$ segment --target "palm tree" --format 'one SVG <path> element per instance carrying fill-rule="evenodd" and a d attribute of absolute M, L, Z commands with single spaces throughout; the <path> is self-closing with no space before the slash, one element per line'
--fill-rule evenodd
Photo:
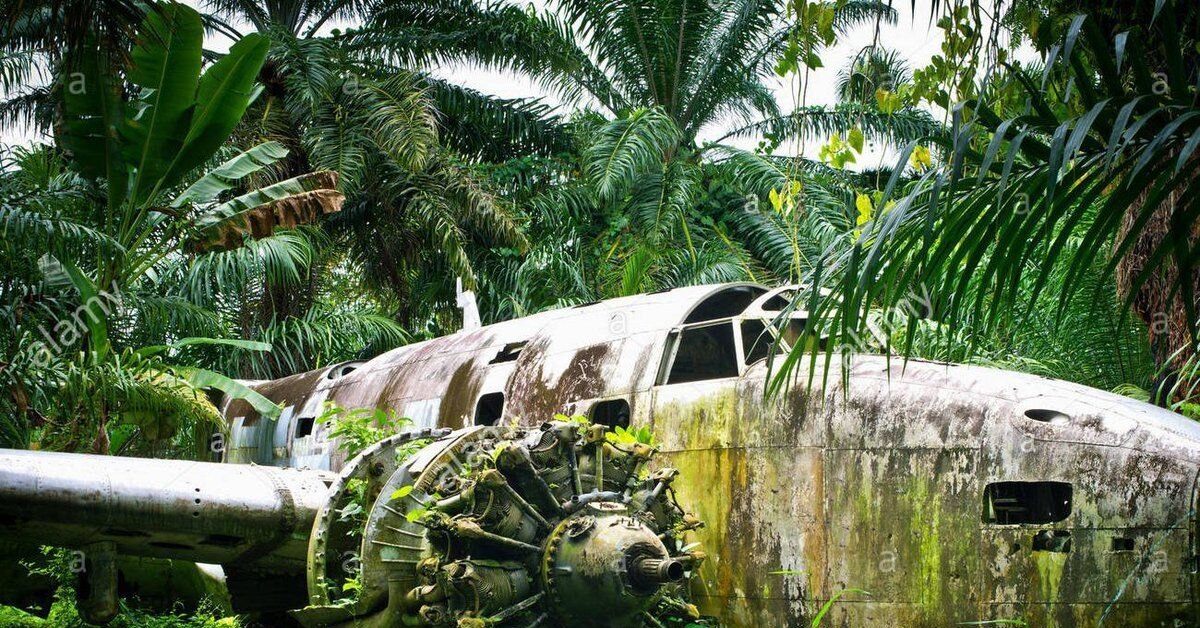
<path fill-rule="evenodd" d="M 1175 388 L 1173 372 L 1195 354 L 1199 276 L 1197 269 L 1197 150 L 1200 114 L 1194 84 L 1198 68 L 1194 55 L 1185 55 L 1200 39 L 1200 12 L 1193 3 L 1164 2 L 1123 5 L 1117 10 L 1087 4 L 1079 14 L 1041 22 L 1038 41 L 1047 52 L 1046 66 L 1039 76 L 1009 65 L 1002 85 L 980 90 L 981 97 L 956 110 L 953 135 L 947 137 L 945 167 L 931 170 L 912 186 L 889 214 L 877 218 L 854 247 L 838 261 L 836 280 L 842 313 L 833 324 L 844 332 L 860 327 L 865 310 L 878 305 L 891 306 L 922 290 L 933 296 L 928 315 L 955 324 L 970 320 L 986 329 L 1011 323 L 1013 311 L 1025 311 L 1059 284 L 1058 311 L 1085 292 L 1088 274 L 1097 266 L 1119 281 L 1124 301 L 1147 326 L 1155 360 L 1167 375 L 1155 388 Z M 894 178 L 888 194 L 899 191 Z"/>
<path fill-rule="evenodd" d="M 788 175 L 802 161 L 759 155 L 699 139 L 721 125 L 737 127 L 723 139 L 751 134 L 768 125 L 779 128 L 779 142 L 814 128 L 794 121 L 809 117 L 782 114 L 765 79 L 788 60 L 815 64 L 816 51 L 850 26 L 871 19 L 895 20 L 895 13 L 884 3 L 865 1 L 814 3 L 825 16 L 820 20 L 791 16 L 784 2 L 662 0 L 651 3 L 564 1 L 542 14 L 512 4 L 449 1 L 388 3 L 377 11 L 369 28 L 355 37 L 360 45 L 394 53 L 395 43 L 422 39 L 430 44 L 422 49 L 404 48 L 405 54 L 426 62 L 475 63 L 531 76 L 565 101 L 594 111 L 572 119 L 570 135 L 579 143 L 577 158 L 559 159 L 537 177 L 549 182 L 542 197 L 524 199 L 534 233 L 547 226 L 549 238 L 539 235 L 533 240 L 549 245 L 525 259 L 505 257 L 501 298 L 525 292 L 511 281 L 535 268 L 568 268 L 567 253 L 585 267 L 582 277 L 559 273 L 571 288 L 567 302 L 694 282 L 771 276 L 759 259 L 739 242 L 739 222 L 728 218 L 744 214 L 748 198 L 765 201 L 771 191 L 789 190 Z M 821 110 L 825 120 L 844 132 L 869 113 Z M 911 129 L 876 116 L 880 123 L 863 127 L 865 132 L 884 137 Z M 570 208 L 565 215 L 576 218 L 574 227 L 564 230 L 561 218 L 546 214 L 544 207 Z M 904 111 L 892 117 L 917 119 L 922 133 L 934 127 L 928 117 Z M 738 183 L 748 167 L 757 186 Z M 562 298 L 542 301 L 542 307 L 562 302 Z"/>
<path fill-rule="evenodd" d="M 484 4 L 467 0 L 444 0 L 432 2 L 396 2 L 381 6 L 374 16 L 373 28 L 361 36 L 364 43 L 387 43 L 428 33 L 440 34 L 421 50 L 405 50 L 426 60 L 476 62 L 529 75 L 570 102 L 599 108 L 617 118 L 640 108 L 657 109 L 676 126 L 681 144 L 693 143 L 704 128 L 726 120 L 751 120 L 780 114 L 772 92 L 763 81 L 789 53 L 789 46 L 819 47 L 816 23 L 788 17 L 787 2 L 746 0 L 701 3 L 694 0 L 660 0 L 649 4 L 564 0 L 549 13 L 536 13 L 506 2 Z M 867 20 L 879 19 L 894 23 L 896 12 L 886 4 L 869 0 L 853 0 L 819 5 L 829 10 L 829 38 Z"/>
<path fill-rule="evenodd" d="M 421 323 L 440 310 L 452 310 L 454 277 L 475 288 L 474 250 L 497 246 L 526 246 L 511 209 L 482 187 L 471 170 L 472 160 L 511 157 L 516 151 L 537 150 L 556 144 L 558 130 L 544 108 L 532 102 L 498 100 L 435 79 L 410 67 L 402 54 L 390 59 L 355 44 L 358 34 L 319 35 L 322 25 L 352 18 L 362 20 L 378 9 L 381 3 L 259 2 L 246 0 L 209 2 L 220 18 L 248 23 L 273 42 L 261 76 L 267 92 L 240 135 L 249 143 L 271 138 L 293 149 L 283 174 L 318 168 L 337 171 L 348 200 L 345 211 L 326 224 L 326 232 L 342 246 L 318 247 L 333 256 L 307 268 L 306 284 L 319 291 L 326 281 L 315 273 L 352 270 L 406 326 Z M 305 290 L 272 290 L 272 306 L 258 311 L 259 322 L 287 321 L 289 328 L 302 329 L 321 320 L 303 321 L 315 295 Z M 433 294 L 417 294 L 427 285 Z"/>

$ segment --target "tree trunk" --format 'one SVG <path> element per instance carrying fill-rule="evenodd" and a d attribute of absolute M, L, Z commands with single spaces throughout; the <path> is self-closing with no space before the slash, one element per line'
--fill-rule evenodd
<path fill-rule="evenodd" d="M 1165 404 L 1176 400 L 1166 398 L 1177 381 L 1181 369 L 1196 357 L 1197 343 L 1188 320 L 1182 291 L 1173 291 L 1180 281 L 1188 281 L 1193 289 L 1193 305 L 1200 308 L 1200 268 L 1191 268 L 1187 277 L 1180 277 L 1181 270 L 1173 257 L 1169 257 L 1151 273 L 1132 299 L 1132 308 L 1148 327 L 1151 353 L 1159 370 L 1152 388 L 1157 402 Z M 1133 284 L 1150 259 L 1154 251 L 1173 232 L 1173 218 L 1176 211 L 1185 211 L 1188 199 L 1182 198 L 1182 191 L 1186 186 L 1182 185 L 1167 197 L 1144 227 L 1132 247 L 1117 265 L 1118 290 L 1124 299 L 1133 292 Z M 1140 195 L 1126 212 L 1117 243 L 1124 239 L 1142 212 L 1149 193 L 1148 189 Z M 1200 239 L 1200 225 L 1191 224 L 1187 235 L 1190 250 L 1195 250 Z M 1188 165 L 1194 176 L 1200 176 L 1200 159 L 1193 157 Z"/>
<path fill-rule="evenodd" d="M 108 414 L 108 409 L 102 402 L 100 410 L 99 424 L 96 437 L 93 443 L 93 453 L 107 456 L 110 452 L 110 443 L 109 436 L 107 432 Z"/>

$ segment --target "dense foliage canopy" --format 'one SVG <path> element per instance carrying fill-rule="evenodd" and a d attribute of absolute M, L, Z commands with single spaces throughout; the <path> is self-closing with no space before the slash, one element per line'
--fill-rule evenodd
<path fill-rule="evenodd" d="M 213 392 L 255 397 L 236 380 L 279 377 L 457 329 L 456 282 L 477 292 L 485 323 L 604 298 L 684 285 L 739 280 L 826 286 L 800 305 L 822 315 L 811 331 L 840 339 L 831 346 L 852 354 L 867 325 L 885 324 L 897 354 L 997 364 L 1123 391 L 1191 412 L 1196 370 L 1197 228 L 1197 9 L 1187 2 L 1081 3 L 1058 1 L 930 3 L 940 51 L 923 66 L 888 48 L 877 34 L 915 8 L 872 0 L 653 0 L 649 2 L 562 0 L 538 9 L 507 1 L 277 2 L 214 0 L 194 9 L 168 2 L 43 0 L 4 2 L 7 18 L 0 26 L 0 125 L 43 134 L 47 141 L 7 148 L 0 169 L 0 314 L 0 445 L 183 454 L 199 447 L 217 419 Z M 497 98 L 444 77 L 465 66 L 524 77 L 553 100 Z M 812 77 L 827 63 L 837 75 L 832 104 L 806 104 Z M 874 42 L 841 60 L 829 53 L 847 33 L 874 31 Z M 774 365 L 783 379 L 799 360 L 829 357 L 799 351 Z"/>

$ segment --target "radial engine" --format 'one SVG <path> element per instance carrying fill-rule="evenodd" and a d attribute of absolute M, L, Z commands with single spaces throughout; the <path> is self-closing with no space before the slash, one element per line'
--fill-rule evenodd
<path fill-rule="evenodd" d="M 0 535 L 16 541 L 81 548 L 87 557 L 87 581 L 81 588 L 80 608 L 91 621 L 103 622 L 117 614 L 115 556 L 121 554 L 175 558 L 225 564 L 235 609 L 286 611 L 307 626 L 657 626 L 692 621 L 698 614 L 687 601 L 687 580 L 705 555 L 685 542 L 686 533 L 702 525 L 677 504 L 671 487 L 676 470 L 652 465 L 653 447 L 616 436 L 603 426 L 564 420 L 533 427 L 475 427 L 452 432 L 427 430 L 398 434 L 366 448 L 336 475 L 320 471 L 0 450 Z M 304 596 L 279 588 L 285 582 L 306 582 Z"/>

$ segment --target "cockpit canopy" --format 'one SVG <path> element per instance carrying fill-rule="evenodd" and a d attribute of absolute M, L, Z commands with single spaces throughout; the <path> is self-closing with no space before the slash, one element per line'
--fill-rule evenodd
<path fill-rule="evenodd" d="M 682 324 L 670 333 L 657 384 L 674 384 L 741 376 L 748 367 L 768 359 L 773 352 L 787 353 L 804 337 L 810 315 L 793 302 L 807 289 L 796 284 L 769 290 L 753 285 L 736 285 L 717 292 L 697 304 L 685 317 Z M 819 348 L 824 348 L 823 338 Z"/>

